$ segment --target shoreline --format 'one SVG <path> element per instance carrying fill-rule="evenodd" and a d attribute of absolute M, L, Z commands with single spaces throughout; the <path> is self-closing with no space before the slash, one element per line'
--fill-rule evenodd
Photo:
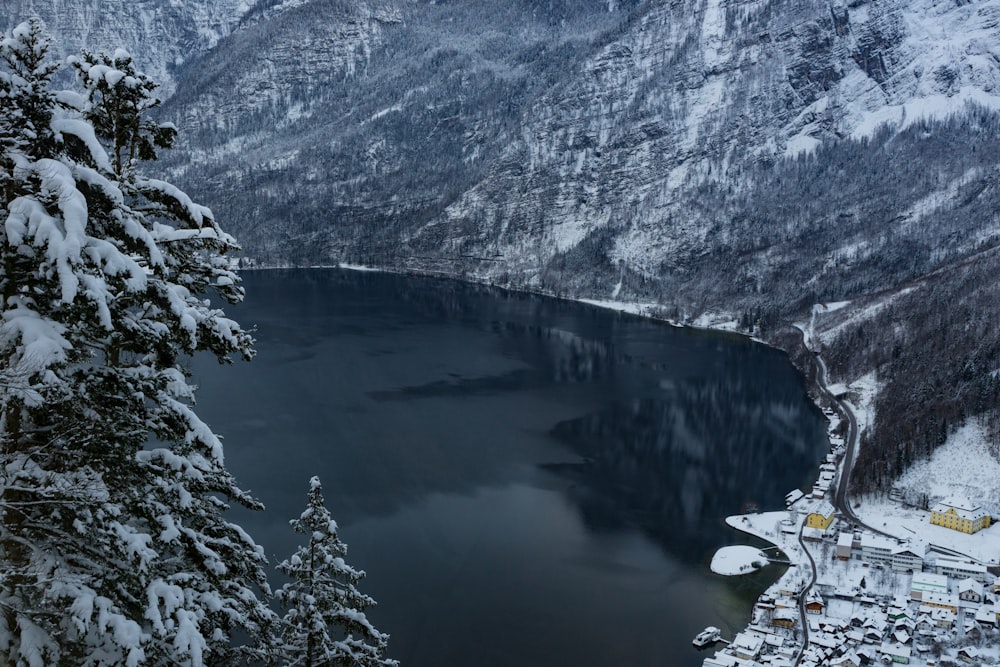
<path fill-rule="evenodd" d="M 661 315 L 663 307 L 658 304 L 567 297 L 529 289 L 517 289 L 443 273 L 338 263 L 334 265 L 263 267 L 247 267 L 238 271 L 305 269 L 335 269 L 440 278 L 497 288 L 506 292 L 555 298 L 653 320 L 678 328 L 687 328 L 738 337 L 782 351 L 800 374 L 811 402 L 828 418 L 827 441 L 831 453 L 819 461 L 820 467 L 813 491 L 788 500 L 785 510 L 725 517 L 727 526 L 770 545 L 764 552 L 777 548 L 787 559 L 786 567 L 750 606 L 748 620 L 733 638 L 768 647 L 764 653 L 777 661 L 771 664 L 793 667 L 804 660 L 815 661 L 834 636 L 854 647 L 850 651 L 885 659 L 887 647 L 869 650 L 852 637 L 840 636 L 844 622 L 839 614 L 824 615 L 826 603 L 842 609 L 843 602 L 828 597 L 829 577 L 841 570 L 825 561 L 820 565 L 804 540 L 812 540 L 825 557 L 842 528 L 819 531 L 805 526 L 825 506 L 832 521 L 858 536 L 875 535 L 877 539 L 893 537 L 863 522 L 873 520 L 871 516 L 857 517 L 849 497 L 850 473 L 856 458 L 861 434 L 874 420 L 874 399 L 880 387 L 873 374 L 849 382 L 828 384 L 826 367 L 819 351 L 811 348 L 818 340 L 814 326 L 816 309 L 827 305 L 815 304 L 811 318 L 804 322 L 789 322 L 774 330 L 770 341 L 738 330 L 737 323 L 718 314 L 681 323 Z M 703 667 L 726 667 L 736 664 L 732 644 L 703 659 Z M 928 558 L 935 547 L 966 558 L 977 559 L 944 546 L 953 540 L 932 540 L 920 533 L 931 548 Z M 875 603 L 881 594 L 877 588 L 866 595 L 863 603 Z M 869 566 L 866 555 L 854 553 L 849 562 L 865 559 L 864 568 Z M 950 651 L 957 651 L 960 644 L 948 641 Z M 889 515 L 883 511 L 875 518 L 884 519 Z M 815 644 L 809 638 L 816 633 Z"/>

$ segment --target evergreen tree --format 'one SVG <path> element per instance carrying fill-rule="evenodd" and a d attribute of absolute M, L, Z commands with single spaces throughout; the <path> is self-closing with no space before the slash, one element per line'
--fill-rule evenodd
<path fill-rule="evenodd" d="M 374 667 L 398 665 L 397 661 L 383 657 L 389 636 L 380 632 L 367 620 L 364 610 L 377 604 L 372 598 L 358 591 L 356 584 L 365 576 L 364 572 L 353 568 L 344 561 L 347 547 L 338 537 L 338 528 L 324 504 L 320 480 L 314 476 L 310 481 L 307 508 L 298 519 L 289 522 L 295 531 L 308 535 L 309 541 L 290 558 L 279 565 L 278 569 L 291 577 L 292 581 L 279 589 L 276 596 L 286 609 L 282 653 L 283 663 L 291 667 L 324 667 L 343 666 Z"/>
<path fill-rule="evenodd" d="M 250 359 L 253 339 L 204 296 L 210 292 L 233 304 L 244 295 L 225 255 L 238 248 L 209 212 L 170 184 L 141 176 L 141 163 L 172 143 L 174 128 L 150 122 L 146 114 L 157 105 L 153 84 L 120 49 L 113 56 L 85 54 L 71 63 L 84 93 L 51 90 L 56 67 L 46 63 L 48 41 L 39 24 L 18 25 L 0 45 L 0 360 L 0 383 L 0 665 L 221 665 L 266 658 L 276 617 L 260 598 L 268 593 L 263 552 L 243 530 L 222 518 L 228 502 L 260 508 L 225 469 L 221 441 L 196 414 L 183 356 L 206 350 L 224 363 L 234 354 Z"/>

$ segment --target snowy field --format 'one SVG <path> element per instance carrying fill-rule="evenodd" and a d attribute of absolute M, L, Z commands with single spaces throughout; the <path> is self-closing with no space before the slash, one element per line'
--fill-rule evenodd
<path fill-rule="evenodd" d="M 896 487 L 907 502 L 917 502 L 922 494 L 927 494 L 930 506 L 944 499 L 958 497 L 982 506 L 996 517 L 1000 511 L 1000 464 L 988 450 L 981 424 L 972 422 L 957 430 L 928 460 L 915 465 L 897 481 Z M 857 515 L 866 523 L 902 538 L 913 538 L 958 551 L 986 563 L 1000 563 L 1000 525 L 969 535 L 947 528 L 929 525 L 929 512 L 913 508 L 885 498 L 864 497 L 856 509 Z"/>
<path fill-rule="evenodd" d="M 887 499 L 865 497 L 854 511 L 863 521 L 876 528 L 892 534 L 901 539 L 913 539 L 954 550 L 987 564 L 1000 564 L 1000 524 L 971 535 L 940 526 L 932 526 L 929 522 L 929 512 L 910 508 Z"/>
<path fill-rule="evenodd" d="M 733 576 L 749 574 L 763 568 L 768 562 L 768 555 L 755 547 L 740 545 L 721 547 L 713 557 L 710 567 L 712 572 L 726 576 Z"/>
<path fill-rule="evenodd" d="M 947 442 L 933 453 L 930 459 L 916 464 L 902 476 L 894 486 L 908 503 L 917 504 L 922 494 L 928 494 L 931 505 L 951 496 L 960 496 L 980 505 L 994 516 L 1000 516 L 1000 463 L 988 449 L 986 435 L 981 424 L 973 420 L 948 437 Z"/>

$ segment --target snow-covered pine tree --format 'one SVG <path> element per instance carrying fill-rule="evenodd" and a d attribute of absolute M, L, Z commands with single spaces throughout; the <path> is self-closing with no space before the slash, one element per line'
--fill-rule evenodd
<path fill-rule="evenodd" d="M 2 665 L 223 665 L 268 657 L 277 617 L 260 598 L 269 594 L 263 552 L 243 530 L 223 518 L 228 501 L 259 509 L 259 503 L 239 487 L 224 466 L 221 441 L 192 409 L 193 393 L 182 356 L 205 350 L 226 363 L 231 354 L 252 357 L 252 338 L 204 297 L 210 291 L 232 304 L 244 295 L 225 255 L 238 248 L 209 212 L 172 185 L 141 175 L 141 163 L 172 142 L 174 127 L 152 123 L 145 114 L 156 105 L 152 83 L 122 50 L 112 56 L 85 54 L 71 63 L 84 92 L 52 91 L 53 66 L 47 63 L 48 40 L 38 23 L 24 23 L 0 42 L 0 370 L 0 661 Z"/>
<path fill-rule="evenodd" d="M 320 480 L 314 476 L 310 481 L 307 507 L 298 519 L 289 521 L 294 530 L 308 536 L 308 543 L 298 549 L 292 557 L 279 564 L 278 568 L 293 580 L 277 591 L 276 597 L 286 610 L 281 653 L 283 666 L 292 667 L 376 667 L 398 665 L 397 661 L 384 657 L 389 635 L 379 632 L 369 621 L 363 611 L 377 604 L 372 598 L 360 592 L 356 586 L 366 574 L 349 566 L 344 559 L 348 547 L 338 538 L 338 527 L 325 506 Z"/>

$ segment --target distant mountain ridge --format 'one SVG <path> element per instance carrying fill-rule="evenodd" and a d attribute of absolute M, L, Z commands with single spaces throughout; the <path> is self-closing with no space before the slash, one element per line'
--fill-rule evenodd
<path fill-rule="evenodd" d="M 230 225 L 252 258 L 266 265 L 353 262 L 432 272 L 570 296 L 655 301 L 675 320 L 738 319 L 776 341 L 781 322 L 806 319 L 814 303 L 849 299 L 880 306 L 856 309 L 850 322 L 831 318 L 824 346 L 841 380 L 876 371 L 883 386 L 878 425 L 860 465 L 862 484 L 877 485 L 931 451 L 947 431 L 973 415 L 986 421 L 994 448 L 1000 450 L 1000 334 L 997 330 L 1000 215 L 1000 0 L 879 2 L 531 0 L 489 4 L 472 0 L 265 0 L 258 2 L 16 2 L 14 16 L 37 12 L 67 50 L 117 38 L 167 84 L 164 114 L 180 126 L 183 144 L 162 167 Z"/>

